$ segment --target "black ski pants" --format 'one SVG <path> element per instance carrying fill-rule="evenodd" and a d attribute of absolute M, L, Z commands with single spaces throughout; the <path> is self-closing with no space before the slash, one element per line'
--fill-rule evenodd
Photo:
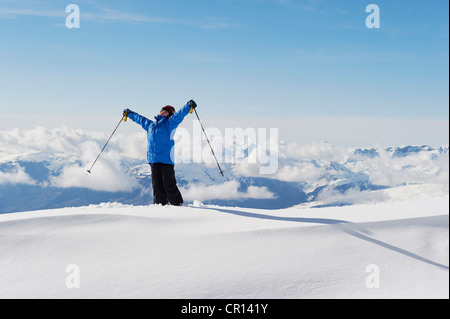
<path fill-rule="evenodd" d="M 150 163 L 152 174 L 152 184 L 153 190 L 154 204 L 160 204 L 164 205 L 169 204 L 176 206 L 179 206 L 183 204 L 183 199 L 181 194 L 177 186 L 177 183 L 175 177 L 174 165 L 159 163 Z"/>

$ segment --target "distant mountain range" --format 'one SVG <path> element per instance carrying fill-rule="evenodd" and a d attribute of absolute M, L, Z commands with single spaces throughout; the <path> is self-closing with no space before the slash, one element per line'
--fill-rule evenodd
<path fill-rule="evenodd" d="M 410 146 L 383 148 L 351 149 L 339 148 L 321 143 L 322 152 L 311 151 L 311 158 L 306 158 L 308 153 L 303 149 L 281 147 L 277 173 L 270 175 L 258 175 L 252 164 L 224 163 L 225 177 L 220 176 L 216 164 L 181 163 L 176 165 L 177 181 L 187 204 L 197 200 L 207 204 L 272 209 L 288 208 L 296 205 L 313 207 L 350 205 L 356 203 L 395 199 L 393 190 L 403 189 L 403 196 L 408 192 L 405 187 L 414 187 L 415 191 L 430 196 L 448 193 L 448 146 Z M 0 213 L 83 206 L 105 202 L 114 202 L 137 205 L 147 205 L 152 203 L 151 172 L 148 164 L 141 160 L 122 154 L 123 150 L 113 145 L 100 161 L 92 174 L 86 174 L 87 164 L 92 157 L 71 151 L 34 150 L 20 154 L 8 154 L 4 147 L 1 151 L 0 166 Z M 255 146 L 247 148 L 244 153 L 247 157 Z M 416 196 L 413 191 L 409 196 Z"/>

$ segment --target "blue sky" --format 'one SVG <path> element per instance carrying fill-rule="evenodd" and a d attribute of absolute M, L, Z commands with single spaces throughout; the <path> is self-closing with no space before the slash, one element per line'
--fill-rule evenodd
<path fill-rule="evenodd" d="M 110 127 L 115 125 L 109 120 L 120 116 L 123 107 L 128 107 L 147 116 L 154 116 L 162 105 L 171 104 L 178 107 L 192 98 L 198 102 L 202 118 L 238 119 L 252 123 L 255 118 L 281 120 L 287 117 L 291 120 L 310 118 L 332 118 L 398 119 L 415 122 L 422 120 L 427 121 L 424 130 L 435 120 L 445 129 L 432 143 L 448 142 L 449 74 L 449 36 L 448 1 L 438 0 L 425 1 L 297 0 L 133 0 L 129 1 L 71 0 L 14 1 L 0 0 L 0 114 L 14 114 L 14 122 L 7 125 L 21 127 L 21 121 L 37 122 L 44 116 L 58 123 L 77 126 L 69 121 L 87 116 L 92 126 L 107 119 Z M 66 29 L 66 6 L 71 3 L 77 4 L 81 10 L 80 29 Z M 367 15 L 365 8 L 372 3 L 379 5 L 381 25 L 380 29 L 368 29 L 365 24 Z"/>

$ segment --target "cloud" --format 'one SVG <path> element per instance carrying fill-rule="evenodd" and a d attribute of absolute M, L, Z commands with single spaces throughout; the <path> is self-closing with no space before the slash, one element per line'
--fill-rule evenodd
<path fill-rule="evenodd" d="M 350 169 L 357 172 L 363 172 L 367 174 L 371 183 L 378 185 L 383 185 L 392 187 L 409 184 L 425 184 L 427 183 L 448 184 L 449 170 L 448 154 L 439 154 L 438 152 L 424 151 L 410 154 L 404 157 L 397 157 L 393 156 L 393 152 L 382 148 L 378 148 L 377 152 L 379 156 L 351 161 L 345 165 Z"/>
<path fill-rule="evenodd" d="M 47 11 L 33 9 L 23 8 L 0 8 L 0 17 L 7 18 L 14 18 L 17 16 L 31 16 L 59 18 L 63 18 L 67 16 L 65 12 L 64 11 L 60 11 L 46 10 Z"/>
<path fill-rule="evenodd" d="M 324 187 L 315 200 L 326 202 L 364 203 L 379 202 L 399 198 L 403 200 L 407 198 L 412 199 L 420 195 L 425 197 L 440 196 L 449 192 L 449 173 L 448 148 L 444 147 L 440 150 L 437 148 L 408 153 L 403 156 L 395 156 L 397 148 L 388 149 L 381 146 L 372 147 L 365 152 L 354 148 L 337 146 L 324 142 L 294 143 L 283 144 L 280 148 L 280 158 L 278 170 L 273 174 L 266 177 L 287 182 L 299 182 L 305 192 L 314 191 L 318 186 Z M 236 175 L 244 176 L 259 177 L 257 166 L 246 164 L 236 164 L 232 170 Z M 389 189 L 380 190 L 378 186 Z M 349 189 L 344 190 L 347 186 L 342 185 L 348 185 Z M 366 189 L 371 185 L 372 189 Z"/>
<path fill-rule="evenodd" d="M 73 187 L 82 187 L 100 191 L 118 192 L 119 191 L 129 192 L 138 187 L 139 183 L 128 174 L 122 166 L 123 155 L 118 150 L 105 151 L 101 156 L 101 164 L 97 165 L 90 175 L 86 169 L 91 166 L 100 152 L 100 149 L 97 143 L 89 141 L 81 144 L 82 152 L 79 156 L 83 164 L 75 164 L 63 167 L 62 171 L 58 176 L 49 178 L 51 186 L 66 188 Z"/>
<path fill-rule="evenodd" d="M 274 199 L 274 194 L 269 191 L 266 187 L 249 186 L 246 192 L 239 191 L 240 184 L 236 181 L 229 181 L 222 184 L 205 186 L 203 185 L 192 184 L 181 190 L 184 198 L 188 201 L 198 200 L 201 201 L 217 199 L 219 200 L 244 199 Z"/>
<path fill-rule="evenodd" d="M 291 9 L 299 9 L 309 11 L 314 9 L 320 1 L 321 0 L 303 0 L 299 1 L 289 0 L 271 0 L 273 3 L 284 6 Z"/>
<path fill-rule="evenodd" d="M 0 162 L 6 162 L 13 159 L 34 162 L 48 161 L 51 170 L 59 172 L 56 176 L 51 176 L 48 181 L 41 185 L 67 188 L 72 187 L 83 187 L 101 191 L 130 191 L 139 186 L 138 182 L 126 173 L 126 169 L 121 166 L 124 160 L 135 161 L 145 158 L 145 146 L 140 153 L 135 145 L 142 145 L 142 143 L 129 143 L 130 140 L 145 142 L 145 138 L 129 136 L 126 139 L 119 135 L 113 137 L 97 163 L 92 174 L 87 174 L 87 170 L 92 164 L 100 152 L 107 139 L 107 134 L 70 129 L 64 127 L 49 129 L 40 127 L 30 130 L 22 130 L 16 129 L 9 131 L 0 131 Z M 17 171 L 4 173 L 0 173 L 0 183 L 10 183 L 35 184 L 20 166 Z"/>
<path fill-rule="evenodd" d="M 346 198 L 348 202 L 356 203 L 383 200 L 387 198 L 405 198 L 409 195 L 413 197 L 422 192 L 422 196 L 428 196 L 448 193 L 449 177 L 448 147 L 430 149 L 418 147 L 403 156 L 397 156 L 396 148 L 388 149 L 381 146 L 371 146 L 369 151 L 355 151 L 355 148 L 338 146 L 324 142 L 292 143 L 280 143 L 278 170 L 272 175 L 260 175 L 258 163 L 241 162 L 224 165 L 227 175 L 235 181 L 211 185 L 211 174 L 204 168 L 209 167 L 204 161 L 198 166 L 192 163 L 192 152 L 188 152 L 182 156 L 186 162 L 177 164 L 177 171 L 189 184 L 181 190 L 186 200 L 204 200 L 276 199 L 276 195 L 264 187 L 250 186 L 244 190 L 237 180 L 241 177 L 261 177 L 300 184 L 304 191 L 312 191 L 321 186 L 326 186 L 318 198 L 323 201 L 340 201 Z M 119 132 L 113 137 L 93 169 L 92 174 L 86 172 L 97 157 L 109 136 L 110 132 L 103 133 L 72 129 L 66 127 L 52 128 L 38 127 L 30 130 L 18 130 L 0 131 L 0 163 L 8 163 L 18 161 L 47 163 L 47 167 L 54 175 L 44 182 L 41 186 L 70 187 L 84 187 L 101 191 L 122 191 L 126 192 L 142 188 L 135 176 L 147 176 L 149 172 L 142 173 L 146 160 L 146 135 L 142 132 L 124 135 Z M 0 184 L 21 184 L 40 185 L 32 178 L 33 174 L 16 165 L 14 169 L 3 170 L 0 174 Z M 366 187 L 359 189 L 358 185 L 378 185 L 393 188 L 388 190 L 371 190 Z M 342 192 L 345 187 L 334 188 L 339 185 L 354 185 Z M 177 140 L 178 148 L 185 144 L 186 140 Z M 216 175 L 216 165 L 213 161 L 210 166 Z M 210 154 L 210 148 L 206 145 L 203 152 Z M 233 145 L 236 152 L 243 148 Z"/>
<path fill-rule="evenodd" d="M 25 172 L 24 168 L 20 167 L 21 166 L 16 166 L 14 170 L 10 172 L 1 172 L 0 170 L 0 185 L 9 184 L 14 184 L 12 185 L 19 184 L 34 185 L 37 183 Z"/>
<path fill-rule="evenodd" d="M 117 192 L 129 192 L 138 187 L 140 185 L 123 171 L 120 166 L 120 161 L 117 165 L 109 161 L 99 166 L 92 174 L 87 173 L 85 167 L 78 165 L 73 165 L 64 167 L 60 175 L 50 178 L 50 185 L 56 187 L 67 188 L 76 187 L 87 188 L 98 191 Z"/>
<path fill-rule="evenodd" d="M 83 154 L 87 154 L 84 148 L 85 141 L 92 141 L 97 143 L 98 147 L 107 140 L 107 135 L 103 133 L 93 132 L 71 129 L 64 127 L 50 129 L 43 127 L 37 127 L 30 130 L 15 129 L 8 131 L 0 131 L 0 161 L 5 161 L 12 158 L 16 158 L 27 161 L 40 161 L 52 158 L 59 157 L 74 161 L 82 159 Z M 114 146 L 114 141 L 110 144 Z"/>
<path fill-rule="evenodd" d="M 233 28 L 242 28 L 243 25 L 230 21 L 225 17 L 213 17 L 209 16 L 203 17 L 196 17 L 188 19 L 182 17 L 178 18 L 159 16 L 153 16 L 136 12 L 107 7 L 102 4 L 91 1 L 87 3 L 76 3 L 80 9 L 80 17 L 81 21 L 86 21 L 104 23 L 123 23 L 137 25 L 149 23 L 158 24 L 168 24 L 194 27 L 206 30 L 217 30 Z M 61 19 L 62 23 L 58 25 L 65 25 L 64 23 L 69 14 L 65 12 L 65 5 L 61 7 L 55 8 L 51 3 L 41 2 L 37 4 L 33 2 L 23 2 L 19 3 L 11 1 L 6 1 L 6 5 L 2 5 L 5 1 L 0 1 L 0 18 L 14 19 L 21 16 L 48 18 L 56 18 Z M 146 11 L 141 8 L 140 12 Z"/>
<path fill-rule="evenodd" d="M 133 12 L 111 8 L 104 7 L 100 7 L 100 5 L 90 6 L 79 4 L 80 12 L 80 18 L 84 20 L 100 22 L 115 22 L 131 24 L 153 23 L 162 24 L 179 24 L 189 26 L 195 26 L 204 29 L 209 30 L 231 28 L 240 28 L 242 25 L 231 22 L 224 18 L 209 17 L 197 18 L 195 20 L 167 18 L 169 17 L 154 16 Z M 8 2 L 8 7 L 0 7 L 0 18 L 14 19 L 20 16 L 29 16 L 47 18 L 59 18 L 64 19 L 70 14 L 65 12 L 65 7 L 60 7 L 57 9 L 42 5 L 37 6 L 33 3 L 20 4 Z"/>
<path fill-rule="evenodd" d="M 83 11 L 83 19 L 85 18 L 91 20 L 108 21 L 129 23 L 133 24 L 142 23 L 172 23 L 175 21 L 172 19 L 161 17 L 153 17 L 145 15 L 128 12 L 120 10 L 113 9 L 107 8 L 102 8 L 99 12 L 93 13 L 88 12 L 84 13 Z"/>
<path fill-rule="evenodd" d="M 331 202 L 338 203 L 353 204 L 364 204 L 371 203 L 384 202 L 388 200 L 389 196 L 387 192 L 383 191 L 362 191 L 353 188 L 346 191 L 342 193 L 331 187 L 327 187 L 319 193 L 316 199 L 317 201 L 322 202 L 330 203 Z"/>
<path fill-rule="evenodd" d="M 48 155 L 53 154 L 59 154 L 72 155 L 78 159 L 93 160 L 98 154 L 110 135 L 104 132 L 87 131 L 76 129 L 71 129 L 65 126 L 53 128 L 48 128 L 40 126 L 35 128 L 26 130 L 16 128 L 6 131 L 0 131 L 0 160 L 11 155 L 17 155 L 29 158 L 35 154 L 44 153 Z M 130 135 L 126 137 L 120 134 L 115 134 L 111 140 L 106 151 L 111 150 L 115 150 L 121 153 L 126 157 L 134 159 L 140 158 L 143 155 L 138 146 L 145 144 L 145 134 Z M 96 145 L 96 149 L 91 149 L 92 144 L 84 144 L 90 142 Z M 87 151 L 90 150 L 92 154 Z"/>
<path fill-rule="evenodd" d="M 323 175 L 323 170 L 319 167 L 310 162 L 305 162 L 297 165 L 285 165 L 280 168 L 275 175 L 277 179 L 284 181 L 291 182 L 311 182 L 316 181 L 320 179 L 321 175 Z"/>
<path fill-rule="evenodd" d="M 351 148 L 334 145 L 327 142 L 309 142 L 305 143 L 291 142 L 284 145 L 284 149 L 283 152 L 287 158 L 295 158 L 311 160 L 334 161 L 338 161 L 343 159 L 347 155 L 351 152 Z"/>
<path fill-rule="evenodd" d="M 144 23 L 174 23 L 172 19 L 161 17 L 153 17 L 141 14 L 108 8 L 101 8 L 94 11 L 86 11 L 83 6 L 80 6 L 80 13 L 81 19 L 84 19 L 92 21 L 103 21 L 120 22 L 133 24 Z M 60 18 L 64 19 L 69 15 L 65 11 L 65 6 L 61 9 L 45 8 L 41 5 L 37 7 L 32 3 L 28 3 L 25 8 L 25 5 L 19 6 L 14 2 L 15 7 L 4 8 L 0 8 L 0 18 L 15 18 L 19 16 L 29 16 L 49 18 Z"/>

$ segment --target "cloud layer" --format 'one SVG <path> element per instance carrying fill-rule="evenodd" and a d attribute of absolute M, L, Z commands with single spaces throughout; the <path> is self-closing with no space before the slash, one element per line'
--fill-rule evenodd
<path fill-rule="evenodd" d="M 1 172 L 0 170 L 0 185 L 6 184 L 10 184 L 14 185 L 19 184 L 33 185 L 37 184 L 25 171 L 22 167 L 18 166 L 20 167 L 15 167 L 12 171 L 8 172 Z"/>
<path fill-rule="evenodd" d="M 67 188 L 72 187 L 83 187 L 101 191 L 130 191 L 139 186 L 137 181 L 127 174 L 127 168 L 122 166 L 122 162 L 125 158 L 129 162 L 137 161 L 141 154 L 134 146 L 146 141 L 138 136 L 134 139 L 137 143 L 128 144 L 119 135 L 113 138 L 97 163 L 91 174 L 86 173 L 100 152 L 108 137 L 107 134 L 69 129 L 65 127 L 50 129 L 41 127 L 30 130 L 22 130 L 0 131 L 0 162 L 16 161 L 37 162 L 47 161 L 49 170 L 59 173 L 49 177 L 49 182 L 42 184 L 46 186 L 50 186 Z M 13 182 L 17 183 L 21 181 L 28 184 L 39 184 L 29 177 L 21 166 L 17 165 L 14 171 L 6 173 L 0 173 L 0 185 Z"/>
<path fill-rule="evenodd" d="M 221 184 L 213 185 L 192 184 L 181 190 L 184 198 L 188 201 L 192 201 L 197 200 L 202 201 L 218 199 L 221 200 L 230 200 L 255 199 L 274 199 L 274 194 L 269 191 L 266 187 L 249 186 L 246 191 L 239 191 L 240 183 L 236 181 L 228 181 Z"/>
<path fill-rule="evenodd" d="M 239 145 L 232 145 L 233 150 L 224 150 L 224 153 L 234 152 L 236 161 L 227 164 L 226 174 L 229 180 L 210 180 L 218 166 L 208 160 L 209 147 L 202 148 L 208 163 L 197 164 L 214 172 L 194 168 L 196 164 L 189 163 L 189 156 L 193 156 L 192 152 L 183 153 L 184 140 L 178 140 L 175 152 L 181 154 L 188 163 L 175 165 L 177 171 L 187 183 L 182 185 L 183 195 L 187 201 L 198 200 L 204 201 L 214 199 L 222 200 L 265 199 L 276 199 L 276 195 L 266 187 L 252 185 L 244 187 L 238 182 L 240 177 L 261 177 L 286 182 L 299 183 L 306 192 L 325 186 L 316 196 L 316 200 L 331 201 L 344 201 L 355 203 L 377 201 L 382 201 L 389 197 L 404 198 L 411 196 L 439 196 L 448 194 L 449 174 L 448 146 L 429 148 L 425 147 L 405 148 L 386 148 L 379 146 L 363 149 L 331 145 L 325 142 L 313 143 L 280 143 L 277 148 L 278 168 L 272 175 L 260 175 L 259 164 L 246 161 L 258 149 L 247 144 Z M 23 184 L 60 187 L 64 188 L 79 187 L 100 191 L 114 192 L 119 191 L 129 192 L 143 187 L 135 176 L 141 174 L 148 176 L 149 172 L 146 161 L 146 137 L 144 133 L 125 136 L 119 133 L 114 136 L 90 174 L 86 172 L 97 157 L 109 136 L 104 133 L 70 129 L 66 127 L 50 129 L 41 127 L 30 130 L 20 130 L 0 131 L 0 165 L 9 165 L 0 170 L 0 185 L 15 184 Z M 45 182 L 32 179 L 21 162 L 43 162 L 52 173 Z M 346 189 L 346 184 L 362 185 L 360 189 Z M 365 188 L 365 185 L 381 185 L 384 189 Z M 212 140 L 213 147 L 222 147 L 223 143 Z"/>

